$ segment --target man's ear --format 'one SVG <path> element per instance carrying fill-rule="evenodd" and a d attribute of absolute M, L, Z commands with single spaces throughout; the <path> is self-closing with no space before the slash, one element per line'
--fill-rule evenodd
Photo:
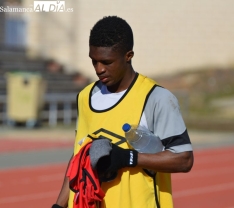
<path fill-rule="evenodd" d="M 134 55 L 134 51 L 130 50 L 132 51 L 128 51 L 126 54 L 126 61 L 129 62 L 130 62 Z"/>

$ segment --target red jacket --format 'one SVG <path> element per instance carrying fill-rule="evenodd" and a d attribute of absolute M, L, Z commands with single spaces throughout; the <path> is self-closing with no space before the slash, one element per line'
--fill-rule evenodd
<path fill-rule="evenodd" d="M 105 194 L 101 188 L 100 185 L 98 177 L 97 172 L 92 169 L 91 167 L 90 160 L 89 151 L 91 144 L 91 142 L 86 145 L 80 149 L 80 150 L 73 158 L 70 163 L 67 173 L 67 177 L 69 177 L 69 184 L 70 188 L 75 194 L 73 204 L 73 208 L 94 208 L 96 207 L 96 203 L 102 201 L 103 197 L 104 199 Z"/>

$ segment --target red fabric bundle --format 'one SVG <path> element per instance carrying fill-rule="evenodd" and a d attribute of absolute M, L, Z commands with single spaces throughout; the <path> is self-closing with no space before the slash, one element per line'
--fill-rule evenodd
<path fill-rule="evenodd" d="M 80 149 L 80 150 L 73 158 L 70 163 L 67 173 L 67 177 L 69 177 L 69 185 L 71 190 L 75 193 L 73 205 L 73 208 L 94 208 L 96 207 L 96 203 L 98 203 L 103 200 L 105 194 L 101 188 L 97 173 L 96 171 L 91 168 L 90 158 L 89 154 L 89 150 L 91 145 L 91 142 L 90 142 Z"/>

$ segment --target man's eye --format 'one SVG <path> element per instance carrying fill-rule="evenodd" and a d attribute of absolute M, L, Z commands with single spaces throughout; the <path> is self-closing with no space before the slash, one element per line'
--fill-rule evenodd
<path fill-rule="evenodd" d="M 98 63 L 94 60 L 92 60 L 92 64 L 95 65 Z"/>
<path fill-rule="evenodd" d="M 109 65 L 113 62 L 106 61 L 101 62 L 105 65 Z"/>

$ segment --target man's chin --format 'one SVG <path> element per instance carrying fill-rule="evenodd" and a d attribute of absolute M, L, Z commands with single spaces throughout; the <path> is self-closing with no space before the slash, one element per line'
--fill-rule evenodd
<path fill-rule="evenodd" d="M 107 86 L 112 86 L 114 84 L 111 84 L 111 81 L 107 80 L 100 80 L 102 83 L 103 84 Z"/>

